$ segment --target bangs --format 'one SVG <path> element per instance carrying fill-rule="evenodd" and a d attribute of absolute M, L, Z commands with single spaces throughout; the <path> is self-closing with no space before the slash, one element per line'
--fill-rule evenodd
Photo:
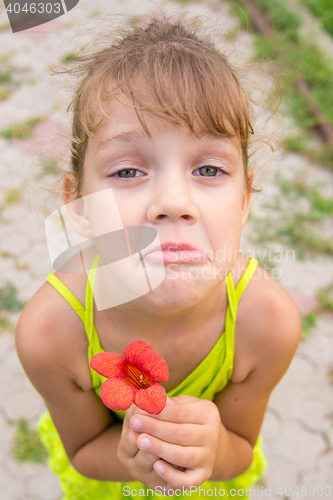
<path fill-rule="evenodd" d="M 246 162 L 248 157 L 246 153 L 249 133 L 253 132 L 249 117 L 249 102 L 246 92 L 241 86 L 232 68 L 223 55 L 207 42 L 197 41 L 194 36 L 177 40 L 177 32 L 170 40 L 170 24 L 167 36 L 163 37 L 163 30 L 159 31 L 158 38 L 153 44 L 150 36 L 149 43 L 145 43 L 146 32 L 142 33 L 137 47 L 133 50 L 135 33 L 123 40 L 114 51 L 112 58 L 108 48 L 94 56 L 100 60 L 90 61 L 99 70 L 89 75 L 89 85 L 85 85 L 81 98 L 81 118 L 86 134 L 90 135 L 95 132 L 108 117 L 107 108 L 113 98 L 123 103 L 133 105 L 141 124 L 149 136 L 149 131 L 144 118 L 144 113 L 149 113 L 180 126 L 186 125 L 193 134 L 205 133 L 230 137 L 237 136 L 240 140 Z"/>
<path fill-rule="evenodd" d="M 115 43 L 99 51 L 76 59 L 73 73 L 81 77 L 81 82 L 69 107 L 73 111 L 72 166 L 80 184 L 88 138 L 93 135 L 105 121 L 113 118 L 107 114 L 110 104 L 114 99 L 134 109 L 145 132 L 150 135 L 145 119 L 145 114 L 149 113 L 178 126 L 186 126 L 196 136 L 203 133 L 226 137 L 237 137 L 241 144 L 245 169 L 248 164 L 249 135 L 253 133 L 250 117 L 250 104 L 248 96 L 238 78 L 237 73 L 227 59 L 210 41 L 199 39 L 192 29 L 179 22 L 172 22 L 155 18 L 146 26 L 137 25 L 131 29 Z"/>

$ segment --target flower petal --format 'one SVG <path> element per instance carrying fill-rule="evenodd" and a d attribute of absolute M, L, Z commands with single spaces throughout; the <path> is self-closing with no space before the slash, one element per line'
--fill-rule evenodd
<path fill-rule="evenodd" d="M 166 404 L 167 398 L 166 391 L 162 386 L 158 384 L 154 384 L 148 388 L 137 391 L 134 397 L 134 402 L 136 406 L 145 411 L 152 414 L 159 414 L 164 408 Z"/>
<path fill-rule="evenodd" d="M 125 411 L 130 407 L 133 402 L 136 391 L 131 385 L 124 381 L 120 378 L 109 378 L 102 384 L 101 389 L 101 398 L 105 406 L 112 410 L 121 410 Z"/>
<path fill-rule="evenodd" d="M 93 356 L 90 360 L 90 366 L 98 373 L 106 378 L 115 377 L 119 376 L 121 372 L 121 368 L 124 363 L 123 357 L 119 354 L 108 352 L 103 352 Z"/>
<path fill-rule="evenodd" d="M 142 354 L 143 353 L 147 351 L 151 351 L 152 349 L 150 345 L 140 340 L 138 340 L 133 342 L 126 347 L 124 351 L 124 355 L 125 361 L 129 363 L 129 364 L 136 365 Z"/>
<path fill-rule="evenodd" d="M 138 368 L 142 370 L 145 373 L 147 373 L 153 382 L 163 382 L 168 380 L 169 376 L 168 368 L 166 363 L 163 357 L 159 354 L 152 350 L 148 350 L 142 353 L 137 363 Z"/>

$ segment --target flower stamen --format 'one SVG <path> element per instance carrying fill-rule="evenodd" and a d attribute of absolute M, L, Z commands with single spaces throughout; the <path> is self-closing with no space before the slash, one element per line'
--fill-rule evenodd
<path fill-rule="evenodd" d="M 134 366 L 129 364 L 127 364 L 123 367 L 122 372 L 124 380 L 134 387 L 136 390 L 145 389 L 154 384 L 149 377 L 144 373 Z"/>

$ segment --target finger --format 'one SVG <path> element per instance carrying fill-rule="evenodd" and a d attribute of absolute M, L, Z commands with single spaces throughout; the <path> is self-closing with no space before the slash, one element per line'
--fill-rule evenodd
<path fill-rule="evenodd" d="M 150 435 L 169 443 L 184 446 L 204 446 L 207 442 L 207 437 L 205 433 L 204 425 L 200 425 L 188 423 L 176 423 L 161 421 L 148 417 L 150 416 L 135 415 L 130 419 L 130 427 L 137 432 L 150 434 Z"/>
<path fill-rule="evenodd" d="M 128 410 L 126 411 L 125 416 L 123 422 L 123 431 L 125 431 L 129 429 L 130 427 L 129 423 L 131 419 L 135 413 L 135 409 L 136 411 L 137 409 L 136 405 L 132 404 Z"/>
<path fill-rule="evenodd" d="M 153 467 L 155 471 L 167 484 L 167 486 L 172 485 L 173 489 L 180 488 L 189 489 L 192 491 L 196 491 L 193 489 L 202 484 L 205 480 L 203 473 L 200 469 L 187 469 L 184 471 L 175 468 L 170 464 L 162 460 L 159 460 L 155 462 Z"/>
<path fill-rule="evenodd" d="M 122 436 L 121 451 L 124 457 L 127 458 L 132 458 L 138 453 L 139 449 L 137 445 L 137 440 L 140 434 L 134 431 L 133 429 L 129 428 L 128 430 L 124 431 L 123 430 Z"/>
<path fill-rule="evenodd" d="M 139 450 L 138 451 L 134 458 L 136 467 L 143 473 L 146 474 L 152 471 L 153 469 L 153 464 L 160 458 L 155 455 L 147 451 Z"/>
<path fill-rule="evenodd" d="M 154 419 L 176 423 L 184 423 L 203 424 L 207 423 L 207 403 L 216 406 L 214 403 L 186 396 L 185 400 L 180 396 L 172 399 L 177 403 L 173 405 L 166 405 L 162 412 L 157 415 L 149 414 L 139 409 L 135 413 L 145 416 L 146 415 Z"/>
<path fill-rule="evenodd" d="M 180 467 L 191 468 L 197 467 L 203 462 L 202 453 L 202 448 L 194 446 L 182 446 L 171 444 L 147 434 L 140 434 L 137 440 L 137 445 L 140 450 L 144 451 L 148 451 L 153 454 L 170 463 Z"/>

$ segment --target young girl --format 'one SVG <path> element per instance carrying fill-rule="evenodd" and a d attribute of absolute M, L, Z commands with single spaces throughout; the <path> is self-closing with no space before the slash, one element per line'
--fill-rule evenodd
<path fill-rule="evenodd" d="M 124 227 L 137 226 L 154 228 L 157 232 L 162 247 L 146 255 L 152 264 L 161 255 L 166 276 L 160 285 L 131 301 L 101 309 L 94 302 L 95 258 L 88 275 L 58 271 L 47 276 L 47 281 L 25 307 L 18 324 L 16 338 L 18 355 L 28 376 L 45 401 L 49 412 L 41 417 L 39 429 L 42 440 L 50 454 L 50 467 L 59 477 L 65 500 L 112 499 L 141 496 L 244 497 L 266 468 L 260 429 L 271 392 L 288 368 L 300 340 L 301 322 L 295 305 L 279 284 L 260 268 L 255 258 L 248 258 L 239 251 L 241 231 L 248 217 L 252 188 L 253 173 L 248 167 L 248 149 L 252 130 L 248 97 L 235 71 L 224 56 L 209 42 L 201 39 L 180 21 L 153 18 L 150 22 L 136 25 L 114 44 L 78 62 L 82 77 L 73 101 L 72 172 L 64 175 L 63 196 L 65 203 L 94 194 L 112 192 Z M 145 414 L 133 404 L 126 413 L 109 411 L 100 400 L 100 386 L 105 379 L 89 367 L 92 355 L 105 351 L 122 354 L 127 345 L 139 338 L 165 358 L 169 368 L 169 380 L 163 384 L 169 398 L 166 407 L 159 415 Z M 75 215 L 75 223 L 82 234 L 95 233 L 88 207 Z M 99 215 L 102 222 L 113 220 L 107 202 Z"/>

